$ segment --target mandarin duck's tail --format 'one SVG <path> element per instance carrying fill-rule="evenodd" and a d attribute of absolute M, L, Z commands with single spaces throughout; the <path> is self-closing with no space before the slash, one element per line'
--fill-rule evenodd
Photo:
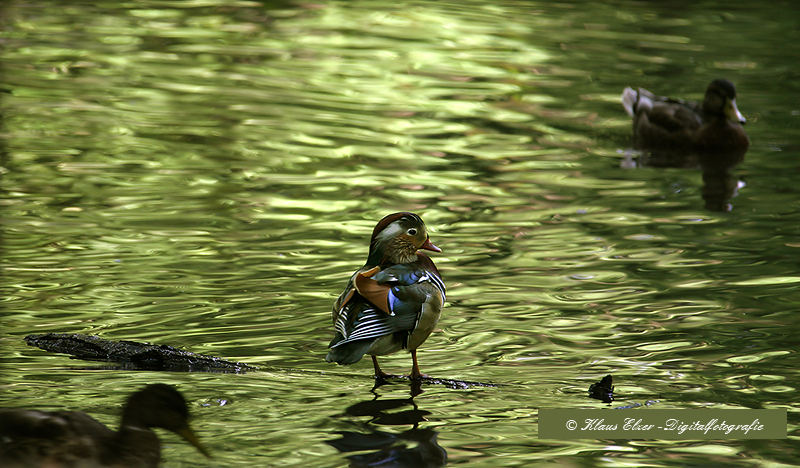
<path fill-rule="evenodd" d="M 336 337 L 330 344 L 331 348 L 325 358 L 327 362 L 335 362 L 338 364 L 345 365 L 352 364 L 359 361 L 369 349 L 372 344 L 373 340 L 368 339 L 355 341 L 341 344 L 336 347 Z M 337 339 L 341 336 L 337 334 Z"/>

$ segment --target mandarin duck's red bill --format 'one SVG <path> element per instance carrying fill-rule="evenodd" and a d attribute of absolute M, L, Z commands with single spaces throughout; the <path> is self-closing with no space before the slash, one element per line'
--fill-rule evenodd
<path fill-rule="evenodd" d="M 438 321 L 445 299 L 445 286 L 440 274 L 432 260 L 419 250 L 442 251 L 430 241 L 424 222 L 418 215 L 408 212 L 399 212 L 387 216 L 379 221 L 373 231 L 366 264 L 352 275 L 347 285 L 335 303 L 332 312 L 335 335 L 330 343 L 326 361 L 352 365 L 366 354 L 371 354 L 376 376 L 383 376 L 375 356 L 390 354 L 405 348 L 412 354 L 412 379 L 421 377 L 415 351 L 428 337 Z"/>

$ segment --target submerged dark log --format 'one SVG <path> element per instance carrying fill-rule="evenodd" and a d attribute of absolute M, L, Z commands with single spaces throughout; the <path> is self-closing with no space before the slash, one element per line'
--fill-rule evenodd
<path fill-rule="evenodd" d="M 469 381 L 423 376 L 418 379 L 413 379 L 406 375 L 385 374 L 384 376 L 375 378 L 376 382 L 376 388 L 392 380 L 406 380 L 418 386 L 421 384 L 440 385 L 453 389 L 468 389 L 472 387 L 498 387 L 497 384 L 474 381 Z"/>
<path fill-rule="evenodd" d="M 216 357 L 197 354 L 177 349 L 171 346 L 127 341 L 109 341 L 93 335 L 49 333 L 25 336 L 25 340 L 28 345 L 35 346 L 47 351 L 69 354 L 75 359 L 96 361 L 117 362 L 127 369 L 182 371 L 244 373 L 258 368 L 239 362 L 232 362 Z"/>

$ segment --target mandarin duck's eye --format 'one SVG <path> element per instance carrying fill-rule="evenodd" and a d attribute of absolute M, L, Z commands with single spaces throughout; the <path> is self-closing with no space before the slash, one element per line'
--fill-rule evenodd
<path fill-rule="evenodd" d="M 415 236 L 417 233 L 417 229 L 413 228 L 411 228 L 407 230 L 407 234 L 411 236 Z"/>

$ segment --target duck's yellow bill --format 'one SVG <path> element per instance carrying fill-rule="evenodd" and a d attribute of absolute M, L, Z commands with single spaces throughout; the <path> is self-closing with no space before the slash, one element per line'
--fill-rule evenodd
<path fill-rule="evenodd" d="M 210 454 L 202 445 L 197 437 L 194 433 L 188 425 L 175 432 L 196 448 L 205 456 L 208 458 L 212 458 Z"/>

